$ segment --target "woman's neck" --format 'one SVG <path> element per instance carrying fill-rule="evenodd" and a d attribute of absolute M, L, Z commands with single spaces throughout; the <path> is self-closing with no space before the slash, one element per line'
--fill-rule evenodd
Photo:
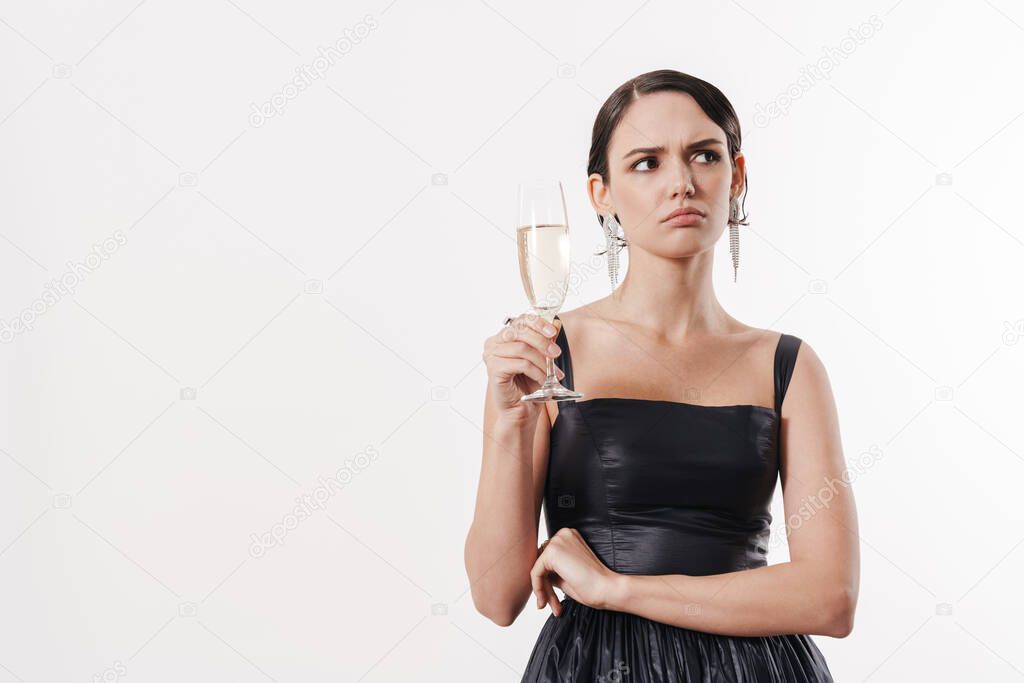
<path fill-rule="evenodd" d="M 610 318 L 616 318 L 648 330 L 653 334 L 675 343 L 685 343 L 688 339 L 730 332 L 735 322 L 725 311 L 717 300 L 712 282 L 713 249 L 684 259 L 668 259 L 644 254 L 639 262 L 632 259 L 625 278 L 614 292 L 603 301 L 602 313 Z"/>

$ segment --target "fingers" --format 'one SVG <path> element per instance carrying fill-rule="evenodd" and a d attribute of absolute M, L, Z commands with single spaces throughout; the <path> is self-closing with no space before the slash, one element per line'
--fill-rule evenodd
<path fill-rule="evenodd" d="M 498 375 L 508 378 L 513 377 L 520 374 L 525 375 L 539 384 L 543 384 L 546 378 L 546 370 L 543 366 L 539 367 L 531 361 L 520 358 L 509 358 L 502 356 L 497 356 L 494 360 L 494 368 Z M 554 365 L 555 375 L 560 379 L 564 378 L 565 374 L 560 368 Z"/>
<path fill-rule="evenodd" d="M 556 325 L 549 323 L 543 318 L 534 314 L 526 314 L 518 317 L 502 330 L 499 342 L 504 343 L 520 341 L 535 349 L 541 357 L 542 361 L 546 355 L 557 357 L 559 350 L 554 341 L 558 329 Z"/>
<path fill-rule="evenodd" d="M 540 590 L 535 590 L 536 600 L 538 609 L 542 609 L 545 605 L 549 606 L 556 617 L 560 615 L 561 611 L 561 604 L 554 590 L 552 583 L 551 574 L 545 573 L 539 577 L 537 584 Z"/>
<path fill-rule="evenodd" d="M 530 573 L 533 592 L 536 597 L 538 609 L 543 607 L 546 596 L 544 585 L 546 570 L 544 566 L 544 562 L 543 557 L 538 557 Z"/>
<path fill-rule="evenodd" d="M 546 370 L 546 356 L 524 342 L 506 342 L 497 345 L 494 349 L 494 357 L 497 359 L 503 359 L 524 360 L 541 373 L 542 381 Z"/>
<path fill-rule="evenodd" d="M 547 337 L 553 338 L 560 327 L 560 321 L 556 320 L 549 322 L 541 316 L 534 313 L 525 313 L 518 316 L 511 321 L 507 327 L 514 329 L 531 329 Z M 545 331 L 551 328 L 551 331 Z"/>
<path fill-rule="evenodd" d="M 546 377 L 546 369 L 538 365 L 530 359 L 519 357 L 495 356 L 491 360 L 490 367 L 498 380 L 506 380 L 517 375 L 524 375 L 542 385 Z"/>
<path fill-rule="evenodd" d="M 553 613 L 556 617 L 561 615 L 561 604 L 552 584 L 553 577 L 560 585 L 561 579 L 551 572 L 548 562 L 548 558 L 543 552 L 550 539 L 546 539 L 540 546 L 540 554 L 531 571 L 531 582 L 536 600 L 538 609 L 542 609 L 545 604 L 549 605 Z"/>
<path fill-rule="evenodd" d="M 540 579 L 541 591 L 535 591 L 535 595 L 538 609 L 541 609 L 548 600 L 548 591 L 547 589 L 549 581 L 546 572 L 540 575 Z M 544 540 L 538 548 L 538 560 L 543 553 L 545 548 L 550 540 L 550 538 Z"/>
<path fill-rule="evenodd" d="M 550 324 L 541 316 L 534 314 L 522 314 L 505 326 L 495 335 L 486 340 L 483 358 L 487 366 L 489 376 L 498 383 L 517 382 L 521 388 L 530 386 L 515 378 L 520 375 L 533 381 L 539 386 L 543 384 L 546 378 L 547 361 L 560 355 L 560 348 L 552 341 L 560 326 L 560 320 Z M 560 381 L 566 375 L 557 365 L 553 365 L 555 375 Z M 553 330 L 550 334 L 544 331 L 547 329 Z"/>
<path fill-rule="evenodd" d="M 554 590 L 554 586 L 552 584 L 552 580 L 549 576 L 545 581 L 545 588 L 547 597 L 547 601 L 551 608 L 553 613 L 557 618 L 561 613 L 561 604 Z"/>
<path fill-rule="evenodd" d="M 538 558 L 531 571 L 531 583 L 536 600 L 538 609 L 542 609 L 545 604 L 551 604 L 551 599 L 552 593 L 547 574 L 548 570 L 545 557 L 542 553 Z"/>
<path fill-rule="evenodd" d="M 490 351 L 491 359 L 487 366 L 497 372 L 505 373 L 504 378 L 517 374 L 524 374 L 542 384 L 546 376 L 546 365 L 548 358 L 554 358 L 559 354 L 552 351 L 540 352 L 532 345 L 524 341 L 513 341 L 496 344 Z M 553 365 L 556 376 L 560 378 L 564 377 L 564 373 L 557 365 Z M 554 350 L 560 352 L 558 345 L 553 345 Z"/>

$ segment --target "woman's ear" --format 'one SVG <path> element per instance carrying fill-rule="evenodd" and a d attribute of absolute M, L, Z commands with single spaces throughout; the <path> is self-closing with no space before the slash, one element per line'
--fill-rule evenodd
<path fill-rule="evenodd" d="M 730 198 L 738 198 L 742 193 L 745 183 L 745 158 L 742 153 L 737 153 L 733 159 L 733 172 L 730 193 Z"/>
<path fill-rule="evenodd" d="M 588 177 L 587 184 L 587 190 L 593 207 L 598 214 L 603 215 L 615 212 L 611 202 L 610 190 L 605 184 L 601 175 L 597 173 L 593 173 Z"/>

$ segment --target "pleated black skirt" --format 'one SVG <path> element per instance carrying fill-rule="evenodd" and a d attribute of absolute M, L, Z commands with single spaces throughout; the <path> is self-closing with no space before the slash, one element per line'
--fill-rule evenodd
<path fill-rule="evenodd" d="M 594 609 L 565 596 L 561 616 L 550 615 L 543 627 L 527 665 L 522 682 L 569 683 L 779 683 L 832 682 L 832 677 L 824 658 L 810 636 L 800 634 L 754 637 L 724 636 L 677 627 L 623 612 Z"/>

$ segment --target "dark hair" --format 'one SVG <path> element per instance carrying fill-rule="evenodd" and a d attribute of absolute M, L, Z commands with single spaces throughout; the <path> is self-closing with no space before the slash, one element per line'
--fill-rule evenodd
<path fill-rule="evenodd" d="M 605 184 L 610 184 L 608 157 L 608 146 L 614 131 L 632 103 L 643 95 L 663 91 L 675 91 L 691 95 L 707 116 L 724 131 L 731 163 L 741 148 L 741 133 L 739 120 L 730 102 L 717 87 L 699 78 L 675 70 L 661 69 L 639 75 L 622 84 L 607 99 L 599 111 L 594 123 L 587 170 L 588 176 L 595 173 L 600 174 Z M 746 225 L 748 217 L 745 211 L 747 184 L 745 180 L 739 218 L 735 224 Z"/>

